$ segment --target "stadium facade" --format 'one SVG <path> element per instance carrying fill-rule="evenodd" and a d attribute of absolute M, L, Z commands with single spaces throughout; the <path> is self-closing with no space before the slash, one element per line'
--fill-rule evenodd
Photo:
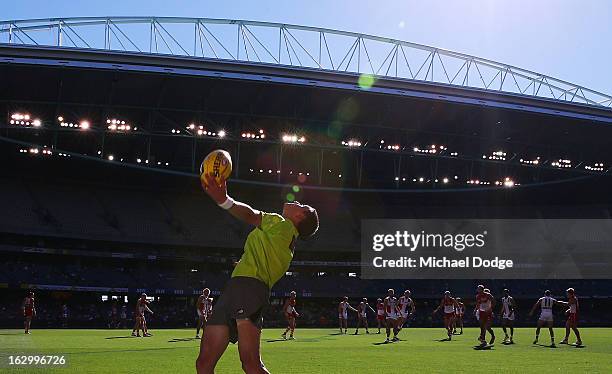
<path fill-rule="evenodd" d="M 211 149 L 226 148 L 235 159 L 231 189 L 236 196 L 265 210 L 277 211 L 284 200 L 307 201 L 319 209 L 322 223 L 318 240 L 302 243 L 287 277 L 273 291 L 278 299 L 293 289 L 312 304 L 311 323 L 333 312 L 336 298 L 343 295 L 376 297 L 389 287 L 412 289 L 414 297 L 429 306 L 445 288 L 470 297 L 476 281 L 488 281 L 496 291 L 504 287 L 512 288 L 518 298 L 531 301 L 546 286 L 558 293 L 573 285 L 592 301 L 583 318 L 587 319 L 611 303 L 612 284 L 607 280 L 472 281 L 438 282 L 401 279 L 401 281 L 367 281 L 359 279 L 359 238 L 361 218 L 610 218 L 612 97 L 545 75 L 464 54 L 366 35 L 292 25 L 210 19 L 142 18 L 142 17 L 0 21 L 0 111 L 5 116 L 0 127 L 3 215 L 0 217 L 1 292 L 18 304 L 25 288 L 41 290 L 52 327 L 62 305 L 132 303 L 136 294 L 144 291 L 158 298 L 175 325 L 192 317 L 195 295 L 205 286 L 217 294 L 228 277 L 248 229 L 222 214 L 200 191 L 197 175 L 200 161 Z M 104 315 L 88 325 L 103 323 Z M 0 323 L 14 326 L 10 317 Z M 79 315 L 90 316 L 88 306 Z M 87 326 L 87 317 L 77 320 Z"/>

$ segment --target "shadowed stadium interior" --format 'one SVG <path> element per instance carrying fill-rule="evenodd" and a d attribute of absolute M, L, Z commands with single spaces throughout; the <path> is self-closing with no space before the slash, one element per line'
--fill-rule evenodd
<path fill-rule="evenodd" d="M 612 219 L 612 148 L 612 112 L 605 95 L 596 102 L 586 96 L 576 102 L 555 93 L 552 97 L 446 83 L 425 79 L 374 75 L 287 63 L 215 58 L 180 53 L 121 51 L 117 47 L 97 49 L 82 46 L 36 45 L 12 41 L 0 45 L 0 256 L 0 294 L 7 302 L 0 305 L 0 328 L 15 328 L 21 324 L 20 306 L 25 290 L 36 290 L 38 314 L 36 328 L 130 328 L 134 301 L 145 291 L 155 302 L 155 314 L 148 319 L 149 326 L 171 328 L 193 327 L 197 318 L 194 312 L 197 297 L 206 286 L 218 298 L 243 250 L 250 227 L 229 216 L 204 194 L 198 177 L 201 159 L 213 149 L 226 149 L 233 157 L 233 173 L 228 185 L 233 197 L 265 211 L 280 212 L 285 201 L 298 201 L 317 207 L 321 224 L 315 240 L 299 242 L 290 270 L 272 289 L 271 307 L 264 315 L 265 328 L 284 327 L 283 302 L 293 289 L 299 297 L 300 327 L 337 327 L 337 304 L 344 295 L 354 302 L 367 296 L 372 304 L 389 289 L 411 289 L 419 313 L 410 324 L 418 328 L 441 325 L 431 313 L 447 288 L 471 303 L 476 285 L 486 283 L 496 296 L 509 287 L 523 312 L 517 318 L 516 326 L 531 326 L 528 309 L 546 288 L 561 298 L 569 286 L 578 289 L 581 299 L 580 324 L 602 328 L 612 324 L 612 280 L 570 279 L 361 280 L 361 220 L 373 218 Z M 466 313 L 466 327 L 478 324 L 472 313 Z"/>

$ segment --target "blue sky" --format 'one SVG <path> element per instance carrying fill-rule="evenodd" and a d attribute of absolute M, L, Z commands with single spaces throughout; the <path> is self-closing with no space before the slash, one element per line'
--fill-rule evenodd
<path fill-rule="evenodd" d="M 154 0 L 95 1 L 41 0 L 7 2 L 0 12 L 0 19 L 42 18 L 80 16 L 133 15 L 178 16 L 243 19 L 289 23 L 331 28 L 390 37 L 476 55 L 547 74 L 612 95 L 612 0 L 517 0 L 513 1 L 499 0 L 396 0 L 390 1 L 338 0 L 330 1 L 314 0 L 302 1 L 244 0 L 240 1 Z"/>

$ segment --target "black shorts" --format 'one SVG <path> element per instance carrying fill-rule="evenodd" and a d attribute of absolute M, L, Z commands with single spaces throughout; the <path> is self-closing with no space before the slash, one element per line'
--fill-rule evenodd
<path fill-rule="evenodd" d="M 260 330 L 263 326 L 263 313 L 269 304 L 269 299 L 270 291 L 267 285 L 258 279 L 247 277 L 233 277 L 227 284 L 221 296 L 215 305 L 212 314 L 208 320 L 208 325 L 225 325 L 229 327 L 229 341 L 235 344 L 238 340 L 238 336 L 236 319 L 250 319 Z"/>

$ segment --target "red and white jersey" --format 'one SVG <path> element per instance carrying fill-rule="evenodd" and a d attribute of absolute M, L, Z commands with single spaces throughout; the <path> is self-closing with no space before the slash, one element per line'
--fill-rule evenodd
<path fill-rule="evenodd" d="M 384 303 L 382 302 L 378 303 L 377 304 L 377 315 L 381 316 L 384 315 Z"/>
<path fill-rule="evenodd" d="M 197 307 L 198 314 L 204 315 L 205 314 L 210 314 L 212 311 L 212 299 L 203 295 L 198 296 Z"/>
<path fill-rule="evenodd" d="M 291 315 L 295 313 L 296 311 L 295 307 L 296 305 L 296 299 L 294 298 L 289 298 L 286 303 L 285 306 L 285 313 Z"/>
<path fill-rule="evenodd" d="M 399 298 L 399 309 L 400 313 L 405 314 L 407 313 L 407 311 L 412 309 L 413 302 L 411 298 L 403 295 Z"/>
<path fill-rule="evenodd" d="M 397 298 L 393 296 L 388 296 L 385 298 L 386 306 L 385 312 L 388 317 L 390 316 L 394 318 L 395 318 L 396 315 L 398 310 L 398 305 Z"/>
<path fill-rule="evenodd" d="M 149 309 L 148 308 L 147 306 L 149 303 L 150 302 L 145 299 L 141 298 L 137 300 L 136 307 L 136 312 L 140 314 L 144 314 L 145 310 Z"/>
<path fill-rule="evenodd" d="M 492 300 L 491 302 L 492 296 L 486 293 L 476 294 L 476 302 L 478 306 L 478 310 L 483 312 L 487 312 L 491 311 L 492 307 Z"/>
<path fill-rule="evenodd" d="M 444 313 L 447 314 L 454 314 L 455 312 L 455 299 L 451 297 L 447 297 L 443 298 L 442 302 L 444 309 Z"/>
<path fill-rule="evenodd" d="M 35 302 L 34 297 L 27 296 L 24 300 L 23 305 L 24 309 L 27 311 L 32 311 L 34 308 Z"/>
<path fill-rule="evenodd" d="M 573 314 L 577 313 L 578 309 L 578 300 L 576 296 L 574 295 L 575 296 L 570 296 L 568 300 L 569 306 L 569 313 Z"/>

